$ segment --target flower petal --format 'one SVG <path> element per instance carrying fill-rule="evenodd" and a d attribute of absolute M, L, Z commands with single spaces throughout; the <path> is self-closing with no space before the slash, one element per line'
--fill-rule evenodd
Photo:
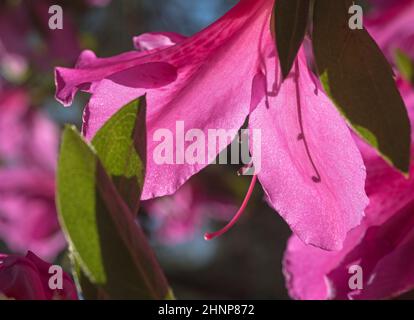
<path fill-rule="evenodd" d="M 306 64 L 302 50 L 294 74 L 284 82 L 274 94 L 270 93 L 267 103 L 261 103 L 250 117 L 250 128 L 262 129 L 262 153 L 261 170 L 258 175 L 269 202 L 289 224 L 294 232 L 306 243 L 330 250 L 340 249 L 348 231 L 359 224 L 368 201 L 364 191 L 365 170 L 361 156 L 344 121 L 335 107 L 321 90 L 317 87 Z"/>
<path fill-rule="evenodd" d="M 414 279 L 412 271 L 414 264 L 412 252 L 414 245 L 414 202 L 397 212 L 385 222 L 378 225 L 370 223 L 366 218 L 363 224 L 349 233 L 343 249 L 339 252 L 329 252 L 304 244 L 296 237 L 290 238 L 284 261 L 284 270 L 290 295 L 296 299 L 341 299 L 381 299 L 393 297 L 414 288 Z M 349 286 L 349 280 L 351 276 L 349 269 L 353 264 L 361 267 L 363 278 L 363 289 L 353 291 Z"/>
<path fill-rule="evenodd" d="M 166 48 L 172 46 L 185 40 L 187 37 L 176 33 L 168 32 L 164 32 L 162 33 L 147 33 L 137 36 L 133 38 L 134 47 L 139 51 L 147 51 Z"/>

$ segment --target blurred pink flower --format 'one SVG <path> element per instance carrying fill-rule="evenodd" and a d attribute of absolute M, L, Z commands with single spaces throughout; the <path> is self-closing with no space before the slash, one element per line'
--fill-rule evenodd
<path fill-rule="evenodd" d="M 151 138 L 156 130 L 165 129 L 175 132 L 176 121 L 183 120 L 187 129 L 200 129 L 206 134 L 209 129 L 240 129 L 249 115 L 249 128 L 262 130 L 262 169 L 257 176 L 262 185 L 270 205 L 278 211 L 303 241 L 328 249 L 339 249 L 348 231 L 360 223 L 367 200 L 364 190 L 365 170 L 361 156 L 343 119 L 319 86 L 306 63 L 302 49 L 290 76 L 282 85 L 278 59 L 270 28 L 270 23 L 274 0 L 242 0 L 219 20 L 191 38 L 169 34 L 147 34 L 134 39 L 137 48 L 150 50 L 127 52 L 111 58 L 97 58 L 92 51 L 82 52 L 75 69 L 56 68 L 57 99 L 66 105 L 70 105 L 77 90 L 83 90 L 92 94 L 84 115 L 84 133 L 89 140 L 96 132 L 121 106 L 138 97 L 147 94 L 147 155 L 147 168 L 142 200 L 172 194 L 192 176 L 204 168 L 207 164 L 157 165 L 152 156 L 157 143 Z M 240 216 L 246 202 L 236 216 Z M 251 187 L 245 200 L 251 195 Z"/>
<path fill-rule="evenodd" d="M 59 131 L 57 127 L 48 119 L 29 105 L 29 98 L 23 90 L 8 90 L 0 93 L 0 159 L 4 162 L 0 170 L 0 237 L 8 246 L 13 251 L 22 253 L 31 250 L 43 258 L 50 261 L 65 247 L 66 243 L 59 227 L 55 206 L 55 169 L 57 158 Z"/>
<path fill-rule="evenodd" d="M 50 264 L 42 260 L 33 253 L 29 251 L 25 257 L 13 255 L 4 255 L 0 254 L 0 294 L 10 299 L 25 300 L 78 300 L 76 288 L 72 279 L 66 272 L 63 272 L 62 289 L 57 289 L 53 290 L 49 288 L 49 279 L 54 274 L 49 273 Z"/>
<path fill-rule="evenodd" d="M 343 248 L 340 252 L 327 252 L 311 246 L 306 246 L 294 236 L 290 239 L 285 256 L 284 267 L 288 289 L 292 298 L 301 299 L 381 299 L 394 297 L 414 288 L 414 162 L 411 166 L 410 179 L 406 179 L 387 165 L 371 148 L 359 141 L 360 148 L 363 154 L 367 169 L 367 177 L 366 190 L 371 202 L 366 211 L 366 216 L 360 226 L 349 232 Z M 348 270 L 351 265 L 358 265 L 362 267 L 363 273 L 363 290 L 352 291 L 348 284 L 350 276 Z M 399 87 L 409 109 L 412 126 L 414 123 L 414 90 L 407 82 L 399 81 Z M 414 156 L 414 148 L 411 155 Z"/>
<path fill-rule="evenodd" d="M 4 90 L 0 90 L 0 163 L 3 162 L 14 164 L 23 164 L 27 166 L 32 166 L 41 167 L 53 171 L 56 165 L 59 140 L 59 130 L 54 124 L 43 115 L 35 110 L 30 104 L 30 99 L 27 93 L 22 89 L 8 89 Z"/>
<path fill-rule="evenodd" d="M 38 50 L 35 53 L 35 58 L 39 61 L 38 63 L 49 69 L 53 65 L 57 63 L 71 64 L 75 61 L 81 50 L 80 45 L 80 39 L 78 33 L 78 28 L 74 19 L 71 14 L 71 11 L 63 6 L 63 29 L 51 30 L 49 27 L 49 21 L 50 15 L 48 11 L 50 6 L 55 4 L 55 1 L 51 0 L 34 1 L 29 8 L 34 12 L 39 31 L 43 37 L 43 41 L 46 48 L 43 50 Z"/>
<path fill-rule="evenodd" d="M 0 4 L 0 73 L 7 79 L 12 81 L 16 80 L 19 81 L 26 73 L 31 64 L 35 64 L 39 68 L 43 70 L 48 70 L 53 65 L 57 63 L 71 64 L 75 61 L 80 52 L 80 46 L 76 27 L 69 10 L 64 10 L 63 30 L 51 30 L 48 25 L 50 15 L 48 12 L 51 5 L 55 4 L 55 1 L 43 0 L 37 0 L 35 1 L 22 1 L 17 4 L 10 5 L 6 4 Z"/>
<path fill-rule="evenodd" d="M 374 5 L 372 14 L 367 16 L 365 20 L 366 25 L 369 31 L 376 41 L 381 47 L 391 61 L 396 49 L 400 49 L 411 56 L 414 60 L 414 0 L 396 0 L 379 1 L 370 0 Z"/>
<path fill-rule="evenodd" d="M 208 218 L 219 220 L 230 219 L 229 214 L 237 209 L 229 200 L 217 198 L 217 196 L 209 195 L 202 186 L 189 181 L 183 186 L 173 195 L 146 201 L 144 201 L 143 205 L 150 217 L 156 221 L 156 237 L 161 242 L 169 245 L 173 245 L 188 241 L 192 238 L 197 231 L 201 229 L 203 222 Z"/>
<path fill-rule="evenodd" d="M 101 7 L 107 6 L 111 1 L 112 0 L 86 0 L 86 1 L 89 5 Z"/>
<path fill-rule="evenodd" d="M 48 171 L 36 169 L 18 168 L 6 168 L 0 169 L 0 237 L 8 246 L 12 251 L 21 253 L 31 250 L 44 259 L 51 262 L 65 247 L 66 243 L 58 222 L 55 204 L 55 184 L 53 171 Z"/>

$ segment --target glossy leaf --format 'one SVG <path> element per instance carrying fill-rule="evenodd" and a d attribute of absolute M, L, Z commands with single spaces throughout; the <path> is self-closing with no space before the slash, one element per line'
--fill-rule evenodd
<path fill-rule="evenodd" d="M 375 148 L 385 159 L 402 172 L 407 173 L 409 168 L 410 152 L 410 124 L 405 106 L 394 81 L 391 68 L 381 51 L 365 29 L 350 30 L 348 23 L 350 18 L 348 11 L 354 2 L 349 0 L 316 0 L 314 10 L 313 47 L 319 75 L 325 90 L 356 132 Z"/>
<path fill-rule="evenodd" d="M 145 96 L 133 101 L 118 111 L 115 115 L 111 117 L 97 133 L 93 139 L 92 143 L 107 172 L 112 178 L 118 190 L 133 212 L 137 214 L 140 200 L 140 191 L 142 189 L 144 178 L 144 162 L 140 159 L 145 159 L 145 118 L 146 107 Z"/>
<path fill-rule="evenodd" d="M 298 53 L 300 47 L 303 42 L 306 31 L 308 21 L 310 5 L 310 0 L 278 0 L 275 4 L 275 15 L 274 24 L 276 39 L 276 43 L 283 77 L 286 78 L 289 74 Z"/>

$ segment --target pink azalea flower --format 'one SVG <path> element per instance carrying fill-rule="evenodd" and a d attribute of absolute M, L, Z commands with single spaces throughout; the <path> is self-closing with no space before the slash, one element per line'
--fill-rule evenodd
<path fill-rule="evenodd" d="M 303 241 L 327 249 L 340 249 L 347 232 L 360 223 L 367 201 L 364 190 L 365 170 L 362 159 L 345 122 L 322 90 L 307 66 L 303 50 L 301 50 L 293 71 L 289 78 L 282 84 L 277 54 L 269 25 L 273 10 L 274 0 L 241 0 L 233 9 L 212 25 L 190 38 L 169 34 L 146 34 L 134 39 L 138 50 L 125 53 L 109 58 L 97 58 L 90 50 L 82 53 L 75 69 L 56 68 L 57 99 L 66 105 L 70 105 L 77 89 L 93 94 L 84 113 L 84 133 L 89 140 L 97 131 L 122 105 L 147 93 L 147 150 L 148 154 L 146 176 L 142 200 L 172 194 L 192 176 L 204 168 L 204 164 L 158 165 L 151 159 L 157 143 L 152 140 L 154 132 L 159 128 L 175 131 L 176 121 L 183 121 L 188 129 L 200 129 L 205 133 L 210 129 L 239 129 L 249 116 L 249 128 L 262 130 L 262 169 L 252 180 L 252 185 L 240 210 L 229 226 L 235 222 L 244 209 L 257 178 L 260 182 L 270 205 L 278 211 Z"/>
<path fill-rule="evenodd" d="M 0 254 L 0 296 L 2 295 L 9 299 L 26 300 L 78 300 L 77 293 L 73 280 L 65 271 L 62 275 L 62 289 L 50 289 L 49 284 L 49 279 L 54 274 L 49 273 L 50 264 L 42 260 L 33 253 L 29 251 L 25 257 L 13 255 L 6 255 Z"/>
<path fill-rule="evenodd" d="M 363 154 L 367 169 L 367 177 L 366 190 L 371 202 L 366 211 L 366 216 L 361 225 L 350 232 L 344 244 L 344 248 L 338 252 L 327 252 L 311 246 L 306 246 L 294 236 L 290 239 L 285 257 L 284 266 L 288 289 L 292 297 L 298 299 L 381 299 L 394 297 L 414 288 L 414 275 L 412 271 L 414 267 L 414 162 L 411 166 L 411 179 L 406 179 L 387 165 L 371 148 L 359 141 L 360 147 Z M 363 271 L 363 290 L 351 290 L 348 284 L 350 276 L 349 267 L 353 265 L 359 265 Z M 412 124 L 414 124 L 414 91 L 408 83 L 399 82 L 400 90 L 408 107 Z M 414 156 L 414 148 L 411 155 Z"/>
<path fill-rule="evenodd" d="M 208 194 L 202 186 L 189 181 L 183 186 L 173 195 L 146 201 L 143 205 L 150 217 L 156 221 L 156 236 L 159 241 L 167 245 L 173 245 L 182 243 L 191 239 L 197 231 L 201 229 L 202 225 L 206 218 L 209 218 L 221 220 L 229 218 L 229 213 L 236 209 L 229 200 L 219 199 L 218 197 Z"/>

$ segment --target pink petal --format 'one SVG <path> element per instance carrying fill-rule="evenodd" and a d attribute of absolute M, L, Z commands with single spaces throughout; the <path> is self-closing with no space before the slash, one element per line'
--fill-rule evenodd
<path fill-rule="evenodd" d="M 334 106 L 322 91 L 318 89 L 307 68 L 303 52 L 301 51 L 298 63 L 298 82 L 293 74 L 277 89 L 273 89 L 273 82 L 269 85 L 275 94 L 270 93 L 268 101 L 260 104 L 250 117 L 250 127 L 262 130 L 262 152 L 261 171 L 257 174 L 270 204 L 288 223 L 294 232 L 306 243 L 330 250 L 340 249 L 348 231 L 359 224 L 363 216 L 368 201 L 364 191 L 365 170 L 361 156 L 343 119 Z M 308 153 L 304 141 L 301 136 L 300 113 L 301 113 L 304 134 L 308 147 Z M 270 65 L 269 70 L 274 70 Z M 270 59 L 271 63 L 276 59 Z"/>
<path fill-rule="evenodd" d="M 50 300 L 54 299 L 71 300 L 78 300 L 75 284 L 69 275 L 63 271 L 63 278 L 62 289 L 53 290 L 49 288 L 49 280 L 51 275 L 49 272 L 50 264 L 42 260 L 33 253 L 29 251 L 25 257 L 14 255 L 0 255 L 0 292 L 8 298 L 22 300 Z"/>
<path fill-rule="evenodd" d="M 176 76 L 176 69 L 172 66 L 166 63 L 158 62 L 151 62 L 145 63 L 133 58 L 139 57 L 140 53 L 134 52 L 129 53 L 114 58 L 98 59 L 83 69 L 56 68 L 55 73 L 57 93 L 56 97 L 63 105 L 70 105 L 78 88 L 82 89 L 95 85 L 96 82 L 111 76 L 115 78 L 114 82 L 123 85 L 129 85 L 133 80 L 134 88 L 141 86 L 146 89 L 163 86 L 175 80 Z M 78 62 L 78 65 L 85 65 L 85 55 L 90 59 L 91 57 L 85 54 L 81 56 L 83 60 Z M 124 76 L 125 72 L 126 84 L 121 80 Z M 134 79 L 131 79 L 131 75 L 135 75 Z M 133 56 L 132 60 L 129 56 Z"/>
<path fill-rule="evenodd" d="M 414 225 L 412 219 L 413 214 L 414 216 L 414 208 L 411 206 L 409 213 L 411 217 L 409 226 L 411 228 L 410 233 L 404 241 L 404 243 L 399 245 L 387 255 L 380 260 L 376 265 L 370 276 L 368 285 L 362 291 L 359 295 L 351 295 L 355 299 L 380 299 L 396 297 L 413 289 L 414 289 L 414 254 Z M 407 227 L 407 226 L 405 221 L 401 221 L 401 224 L 397 227 L 402 228 Z"/>
<path fill-rule="evenodd" d="M 134 47 L 139 51 L 147 51 L 166 48 L 172 46 L 185 40 L 187 37 L 176 33 L 168 32 L 162 33 L 147 33 L 137 36 L 133 38 Z"/>
<path fill-rule="evenodd" d="M 393 211 L 394 215 L 383 223 L 370 223 L 368 218 L 363 224 L 349 233 L 343 249 L 339 252 L 328 252 L 303 244 L 296 236 L 290 239 L 284 261 L 284 270 L 290 295 L 297 299 L 342 299 L 383 299 L 397 296 L 414 288 L 414 278 L 412 271 L 414 264 L 414 258 L 412 254 L 414 246 L 414 202 L 399 211 Z M 363 271 L 363 290 L 351 290 L 348 283 L 350 278 L 349 267 L 353 265 L 359 265 Z"/>
<path fill-rule="evenodd" d="M 10 298 L 24 300 L 46 300 L 47 296 L 40 278 L 38 272 L 36 265 L 32 262 L 23 257 L 17 256 L 6 256 L 1 258 L 0 265 L 0 292 Z"/>
<path fill-rule="evenodd" d="M 45 291 L 46 291 L 49 299 L 75 300 L 77 300 L 77 291 L 74 283 L 71 277 L 65 272 L 63 272 L 63 280 L 62 289 L 53 290 L 49 288 L 49 282 L 50 276 L 49 269 L 51 265 L 45 261 L 44 261 L 35 254 L 33 252 L 29 251 L 26 256 L 26 259 L 35 264 L 36 266 Z"/>

